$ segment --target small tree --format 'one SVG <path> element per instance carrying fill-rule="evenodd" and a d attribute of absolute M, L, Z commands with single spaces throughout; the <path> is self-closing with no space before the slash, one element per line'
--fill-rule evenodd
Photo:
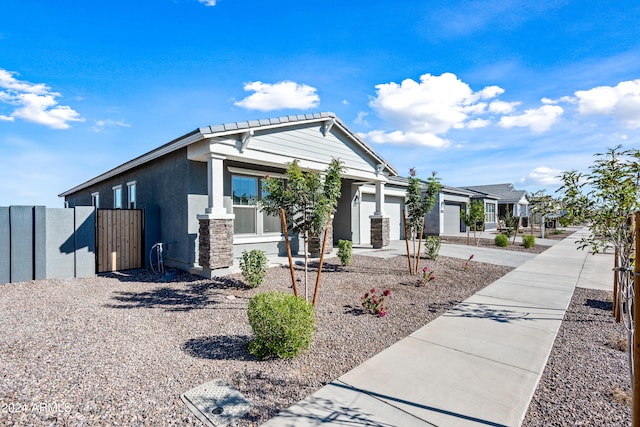
<path fill-rule="evenodd" d="M 296 160 L 286 166 L 286 183 L 280 179 L 269 177 L 265 180 L 264 196 L 261 202 L 261 209 L 267 213 L 273 215 L 283 214 L 288 219 L 282 221 L 286 226 L 284 232 L 287 236 L 290 230 L 303 236 L 304 252 L 304 286 L 305 300 L 308 300 L 308 246 L 310 236 L 318 236 L 326 229 L 331 216 L 335 212 L 340 195 L 341 183 L 342 164 L 338 159 L 334 159 L 328 166 L 324 173 L 317 171 L 303 171 Z M 320 266 L 318 270 L 314 300 L 317 293 L 326 243 L 326 232 L 321 251 Z M 294 274 L 292 274 L 294 292 L 297 296 Z M 290 245 L 287 238 L 287 249 L 290 253 Z"/>
<path fill-rule="evenodd" d="M 412 267 L 409 251 L 407 254 L 409 261 L 409 268 L 410 274 L 417 274 L 420 255 L 420 244 L 418 246 L 416 251 L 416 238 L 419 234 L 420 243 L 423 235 L 425 216 L 436 205 L 441 186 L 436 172 L 432 172 L 432 174 L 427 180 L 426 190 L 423 191 L 422 181 L 416 177 L 416 173 L 415 168 L 410 168 L 409 184 L 407 188 L 405 205 L 407 210 L 408 218 L 408 223 L 407 232 L 411 237 L 413 245 L 414 259 L 414 263 Z M 408 239 L 407 234 L 404 239 Z"/>
<path fill-rule="evenodd" d="M 590 168 L 591 172 L 587 174 L 581 174 L 574 170 L 562 173 L 563 185 L 558 191 L 569 216 L 577 220 L 582 220 L 588 218 L 590 234 L 578 241 L 580 249 L 589 248 L 593 253 L 597 253 L 611 246 L 615 249 L 615 265 L 617 289 L 614 289 L 614 309 L 623 314 L 628 331 L 630 371 L 633 383 L 640 383 L 640 378 L 634 379 L 634 375 L 640 375 L 640 369 L 633 369 L 640 354 L 633 349 L 638 343 L 638 339 L 634 340 L 633 323 L 640 320 L 632 316 L 633 285 L 632 264 L 635 230 L 632 219 L 632 214 L 640 209 L 640 192 L 639 188 L 640 166 L 640 151 L 636 149 L 623 150 L 618 146 L 602 154 L 596 154 L 596 159 Z M 640 390 L 633 386 L 633 417 L 634 425 L 640 424 Z M 639 302 L 634 301 L 633 308 Z"/>
<path fill-rule="evenodd" d="M 529 197 L 530 206 L 529 210 L 531 219 L 531 235 L 534 235 L 534 224 L 536 215 L 540 217 L 541 225 L 541 238 L 544 238 L 545 232 L 545 218 L 551 215 L 558 215 L 563 204 L 563 202 L 555 199 L 550 195 L 545 194 L 545 189 L 532 193 Z"/>
<path fill-rule="evenodd" d="M 478 226 L 482 232 L 484 225 L 484 220 L 485 216 L 484 207 L 484 203 L 480 200 L 472 200 L 468 206 L 466 211 L 461 211 L 460 214 L 461 218 L 467 229 L 467 245 L 470 245 L 470 231 L 472 228 L 474 235 L 474 240 L 477 247 L 480 237 L 476 237 L 476 233 Z"/>
<path fill-rule="evenodd" d="M 515 217 L 511 211 L 507 210 L 505 215 L 501 218 L 505 225 L 506 230 L 506 234 L 508 238 L 517 235 L 517 230 L 519 223 L 519 218 Z"/>

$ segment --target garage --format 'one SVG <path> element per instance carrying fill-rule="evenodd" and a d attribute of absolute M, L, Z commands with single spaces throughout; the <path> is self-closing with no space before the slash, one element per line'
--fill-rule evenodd
<path fill-rule="evenodd" d="M 447 234 L 460 233 L 458 232 L 464 231 L 460 215 L 462 208 L 460 204 L 455 204 L 445 203 L 444 208 L 444 233 Z"/>

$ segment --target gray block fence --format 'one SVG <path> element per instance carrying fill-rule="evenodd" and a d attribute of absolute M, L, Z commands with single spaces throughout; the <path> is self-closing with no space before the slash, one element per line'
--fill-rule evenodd
<path fill-rule="evenodd" d="M 46 279 L 65 279 L 77 277 L 91 277 L 96 275 L 96 211 L 94 207 L 86 206 L 77 206 L 73 208 L 47 208 L 43 206 L 12 206 L 0 208 L 0 284 Z M 145 266 L 149 264 L 148 256 L 151 245 L 160 240 L 159 208 L 144 209 Z"/>
<path fill-rule="evenodd" d="M 11 206 L 9 207 L 0 207 L 0 284 L 52 278 L 89 277 L 95 275 L 95 209 L 91 207 L 77 207 L 69 209 L 59 208 L 47 208 L 43 206 Z"/>

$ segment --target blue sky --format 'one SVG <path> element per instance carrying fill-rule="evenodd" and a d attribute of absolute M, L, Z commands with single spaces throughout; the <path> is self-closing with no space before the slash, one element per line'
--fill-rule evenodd
<path fill-rule="evenodd" d="M 84 181 L 197 128 L 220 123 L 324 111 L 334 112 L 405 176 L 413 166 L 423 179 L 436 170 L 444 184 L 456 186 L 512 182 L 518 189 L 554 191 L 558 184 L 554 177 L 564 170 L 587 170 L 595 154 L 620 144 L 627 148 L 640 148 L 640 40 L 637 36 L 640 8 L 638 1 L 413 1 L 302 1 L 174 0 L 89 2 L 71 1 L 0 1 L 0 205 L 36 204 L 59 207 L 64 203 L 56 195 Z"/>

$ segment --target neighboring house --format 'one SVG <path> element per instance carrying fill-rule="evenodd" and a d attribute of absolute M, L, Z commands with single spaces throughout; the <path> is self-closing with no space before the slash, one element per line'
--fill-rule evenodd
<path fill-rule="evenodd" d="M 485 213 L 485 221 L 484 228 L 487 230 L 496 229 L 497 225 L 496 214 L 499 197 L 495 195 L 480 193 L 462 188 L 453 187 L 442 185 L 437 205 L 426 215 L 425 233 L 431 235 L 455 234 L 462 232 L 466 232 L 466 227 L 460 215 L 468 208 L 469 203 L 474 200 L 479 200 L 483 202 Z"/>
<path fill-rule="evenodd" d="M 398 172 L 332 113 L 318 113 L 203 127 L 191 132 L 60 194 L 67 207 L 93 205 L 102 208 L 134 208 L 159 210 L 159 238 L 164 244 L 164 261 L 166 265 L 208 276 L 228 268 L 244 249 L 259 248 L 270 254 L 284 253 L 284 237 L 281 231 L 280 218 L 261 213 L 256 203 L 261 199 L 262 182 L 266 175 L 284 178 L 286 164 L 295 160 L 305 169 L 324 170 L 332 158 L 340 158 L 344 167 L 342 193 L 333 222 L 333 240 L 350 239 L 355 243 L 380 247 L 388 245 L 390 238 L 402 238 L 399 226 L 389 227 L 390 217 L 397 223 L 404 204 L 402 190 L 396 186 L 384 187 Z"/>
<path fill-rule="evenodd" d="M 519 218 L 521 225 L 523 225 L 523 218 L 528 218 L 529 212 L 528 207 L 529 203 L 527 197 L 527 192 L 523 190 L 516 190 L 512 184 L 507 183 L 505 184 L 481 185 L 477 186 L 466 186 L 462 188 L 469 190 L 485 195 L 493 195 L 498 197 L 498 208 L 497 215 L 499 220 L 503 219 L 509 211 L 515 217 Z"/>

